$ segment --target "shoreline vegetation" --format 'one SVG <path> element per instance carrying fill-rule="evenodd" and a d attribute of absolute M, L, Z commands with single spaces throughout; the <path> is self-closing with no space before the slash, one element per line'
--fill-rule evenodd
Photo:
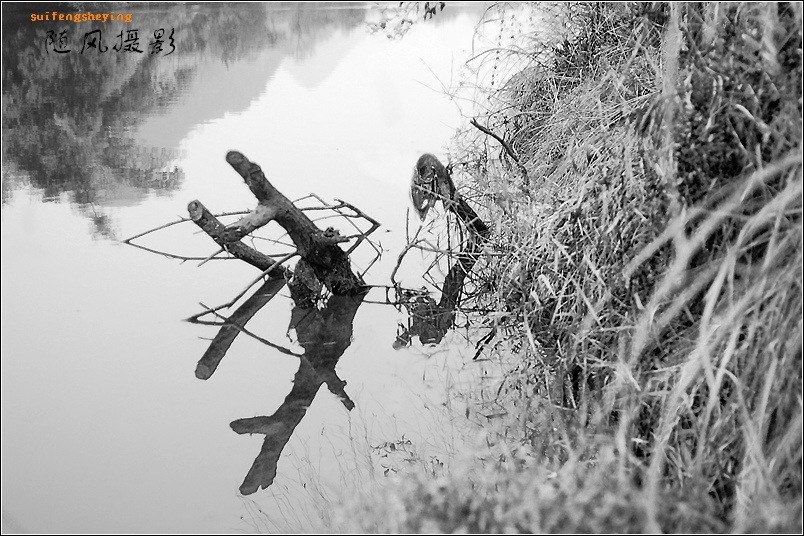
<path fill-rule="evenodd" d="M 494 335 L 483 346 L 484 357 L 515 364 L 498 389 L 496 423 L 476 417 L 484 430 L 481 445 L 440 471 L 410 471 L 345 507 L 344 527 L 361 532 L 802 532 L 802 6 L 794 3 L 582 3 L 541 5 L 559 40 L 530 40 L 532 48 L 502 51 L 534 58 L 525 69 L 486 91 L 494 105 L 479 121 L 507 143 L 508 148 L 469 125 L 455 137 L 450 154 L 461 187 L 491 229 L 494 254 L 475 266 L 474 285 L 485 290 L 472 297 Z"/>

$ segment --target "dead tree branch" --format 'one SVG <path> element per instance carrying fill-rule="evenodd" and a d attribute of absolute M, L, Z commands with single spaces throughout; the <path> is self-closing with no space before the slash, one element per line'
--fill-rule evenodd
<path fill-rule="evenodd" d="M 519 157 L 507 141 L 486 127 L 480 124 L 476 119 L 472 119 L 470 123 L 482 132 L 498 141 L 502 146 L 505 151 L 514 161 L 517 165 L 521 173 L 526 184 L 528 183 L 529 179 L 526 168 L 521 163 Z"/>
<path fill-rule="evenodd" d="M 357 294 L 362 289 L 363 283 L 362 279 L 353 273 L 349 264 L 349 257 L 337 244 L 345 240 L 333 229 L 321 230 L 298 208 L 269 182 L 258 165 L 250 161 L 238 151 L 230 151 L 226 157 L 227 161 L 241 176 L 258 201 L 257 207 L 247 215 L 218 235 L 224 243 L 232 242 L 237 244 L 239 239 L 274 220 L 284 228 L 295 245 L 300 256 L 309 263 L 318 279 L 334 294 L 345 295 Z"/>
<path fill-rule="evenodd" d="M 254 249 L 240 241 L 227 241 L 226 228 L 200 201 L 195 200 L 188 203 L 188 211 L 191 219 L 197 225 L 218 244 L 235 257 L 263 271 L 275 265 L 275 259 Z M 267 275 L 273 278 L 284 277 L 285 268 L 277 266 Z"/>

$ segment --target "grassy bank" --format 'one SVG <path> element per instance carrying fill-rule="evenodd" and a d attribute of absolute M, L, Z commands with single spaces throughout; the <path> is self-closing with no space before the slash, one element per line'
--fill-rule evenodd
<path fill-rule="evenodd" d="M 476 269 L 475 285 L 486 290 L 475 298 L 497 335 L 484 348 L 485 355 L 516 363 L 500 389 L 497 402 L 504 410 L 503 424 L 488 428 L 484 444 L 437 479 L 414 474 L 358 510 L 352 524 L 365 531 L 469 530 L 473 532 L 802 531 L 802 127 L 801 6 L 797 4 L 648 4 L 577 4 L 550 12 L 561 38 L 556 46 L 533 43 L 532 62 L 499 88 L 486 88 L 493 106 L 481 121 L 507 141 L 509 149 L 467 126 L 453 155 L 459 179 L 494 229 L 494 256 Z"/>

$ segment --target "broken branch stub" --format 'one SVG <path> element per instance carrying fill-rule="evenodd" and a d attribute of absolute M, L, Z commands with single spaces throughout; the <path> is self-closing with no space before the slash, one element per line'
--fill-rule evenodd
<path fill-rule="evenodd" d="M 188 212 L 192 221 L 217 243 L 235 257 L 264 271 L 276 264 L 275 260 L 240 241 L 229 241 L 225 234 L 226 228 L 199 200 L 193 200 L 188 205 Z M 285 268 L 277 266 L 267 275 L 271 278 L 283 277 Z"/>
<path fill-rule="evenodd" d="M 269 182 L 258 165 L 249 161 L 245 156 L 236 151 L 230 151 L 226 156 L 226 160 L 241 176 L 258 201 L 258 206 L 247 215 L 228 227 L 227 231 L 232 235 L 233 239 L 238 239 L 274 220 L 287 231 L 291 239 L 299 250 L 301 256 L 306 258 L 306 251 L 310 249 L 311 237 L 318 229 L 313 222 L 286 197 Z"/>

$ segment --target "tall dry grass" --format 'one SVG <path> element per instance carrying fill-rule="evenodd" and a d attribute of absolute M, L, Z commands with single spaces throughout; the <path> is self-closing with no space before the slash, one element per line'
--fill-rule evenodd
<path fill-rule="evenodd" d="M 550 6 L 550 21 L 560 21 L 561 39 L 533 48 L 534 61 L 500 87 L 488 90 L 496 104 L 484 117 L 486 124 L 510 143 L 514 156 L 470 127 L 459 135 L 452 159 L 492 227 L 495 254 L 474 274 L 479 308 L 496 311 L 484 316 L 498 334 L 485 353 L 515 355 L 517 367 L 500 388 L 498 403 L 508 415 L 504 426 L 489 429 L 487 440 L 499 449 L 493 457 L 479 447 L 466 465 L 435 482 L 414 478 L 384 498 L 386 511 L 398 512 L 357 526 L 369 530 L 654 532 L 802 531 L 802 9 L 800 3 L 735 4 L 592 3 Z"/>

